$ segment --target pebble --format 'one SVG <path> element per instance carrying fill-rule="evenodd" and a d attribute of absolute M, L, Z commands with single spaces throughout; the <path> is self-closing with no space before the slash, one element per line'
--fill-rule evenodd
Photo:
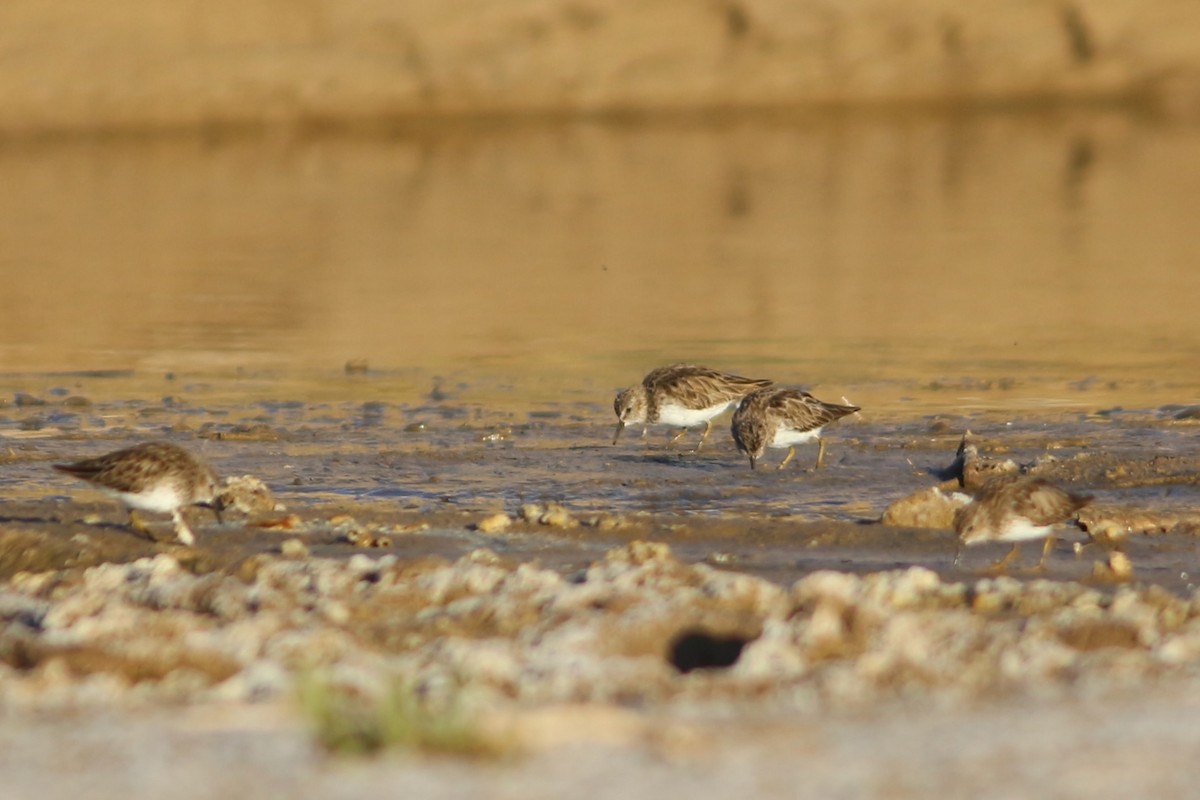
<path fill-rule="evenodd" d="M 575 527 L 579 524 L 561 504 L 551 502 L 546 504 L 531 503 L 521 506 L 520 517 L 527 521 L 552 527 L 563 528 Z"/>
<path fill-rule="evenodd" d="M 934 486 L 916 492 L 889 505 L 881 519 L 882 524 L 891 526 L 942 529 L 952 529 L 955 512 L 970 502 L 970 497 L 960 492 L 945 493 L 939 488 Z"/>
<path fill-rule="evenodd" d="M 508 514 L 500 512 L 486 517 L 478 522 L 475 527 L 479 532 L 490 534 L 502 532 L 510 528 L 513 522 L 512 518 Z"/>
<path fill-rule="evenodd" d="M 281 543 L 280 547 L 282 555 L 286 558 L 295 559 L 302 559 L 310 557 L 310 549 L 303 541 L 297 538 L 290 538 Z"/>
<path fill-rule="evenodd" d="M 271 491 L 261 479 L 250 475 L 225 477 L 218 496 L 225 510 L 232 510 L 247 514 L 252 514 L 285 510 L 284 506 L 276 501 Z"/>
<path fill-rule="evenodd" d="M 359 528 L 355 528 L 346 532 L 343 537 L 345 541 L 357 547 L 372 548 L 384 548 L 391 547 L 392 543 L 392 539 L 388 536 L 371 530 Z"/>

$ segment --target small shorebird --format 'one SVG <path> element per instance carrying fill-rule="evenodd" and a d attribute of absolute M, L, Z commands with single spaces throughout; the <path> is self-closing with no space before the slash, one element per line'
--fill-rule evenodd
<path fill-rule="evenodd" d="M 767 448 L 788 448 L 788 453 L 777 468 L 782 470 L 795 455 L 795 445 L 816 439 L 819 445 L 816 468 L 822 467 L 825 443 L 820 435 L 824 426 L 861 409 L 857 406 L 827 403 L 802 390 L 770 387 L 751 392 L 741 401 L 732 419 L 732 432 L 739 451 L 748 455 L 752 470 Z"/>
<path fill-rule="evenodd" d="M 142 533 L 148 533 L 146 526 L 137 515 L 137 511 L 171 513 L 178 540 L 187 545 L 194 545 L 194 535 L 181 516 L 181 508 L 190 505 L 200 505 L 211 509 L 220 523 L 220 505 L 217 499 L 217 476 L 208 465 L 177 445 L 163 442 L 149 442 L 74 463 L 53 465 L 56 470 L 86 481 L 105 493 L 121 501 L 129 511 L 131 526 Z"/>
<path fill-rule="evenodd" d="M 749 392 L 770 385 L 771 381 L 763 379 L 751 379 L 699 366 L 677 364 L 652 370 L 639 384 L 619 392 L 614 401 L 614 409 L 619 419 L 612 444 L 617 442 L 626 424 L 662 424 L 682 429 L 670 439 L 670 445 L 679 440 L 689 428 L 704 423 L 706 427 L 694 450 L 699 451 L 712 429 L 712 419 L 736 403 Z"/>
<path fill-rule="evenodd" d="M 1046 538 L 1042 556 L 1035 569 L 1042 569 L 1055 541 L 1052 529 L 1076 516 L 1079 510 L 1091 502 L 1094 497 L 1070 493 L 1041 478 L 1015 474 L 1002 474 L 988 479 L 972 502 L 955 512 L 954 525 L 961 546 L 996 541 L 1013 542 L 1013 547 L 1005 557 L 992 566 L 1002 572 L 1018 555 L 1021 541 Z M 959 560 L 956 552 L 955 564 Z"/>

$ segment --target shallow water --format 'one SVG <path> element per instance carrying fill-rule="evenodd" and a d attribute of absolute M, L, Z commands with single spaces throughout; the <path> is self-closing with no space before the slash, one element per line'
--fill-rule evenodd
<path fill-rule="evenodd" d="M 861 571 L 919 562 L 952 572 L 950 534 L 909 537 L 855 531 L 900 496 L 935 482 L 967 427 L 1017 461 L 1105 452 L 1144 466 L 1156 457 L 1197 459 L 1195 404 L 1200 403 L 1200 247 L 1194 234 L 1194 199 L 1200 184 L 1200 130 L 1115 112 L 957 115 L 884 114 L 424 128 L 360 137 L 285 139 L 259 137 L 59 139 L 0 143 L 0 238 L 0 401 L 0 437 L 9 449 L 0 488 L 9 502 L 42 502 L 34 513 L 67 520 L 95 495 L 52 474 L 46 463 L 161 435 L 190 444 L 226 474 L 259 474 L 288 505 L 314 515 L 343 502 L 409 513 L 514 511 L 526 500 L 560 500 L 574 512 L 643 515 L 684 553 L 787 580 L 821 565 Z M 816 449 L 802 449 L 792 470 L 750 472 L 719 422 L 711 445 L 696 455 L 666 449 L 662 430 L 612 446 L 612 394 L 658 364 L 684 359 L 805 386 L 821 397 L 861 404 L 862 415 L 829 428 L 828 470 L 804 471 Z M 404 548 L 447 554 L 483 544 L 574 566 L 625 534 L 539 532 L 498 541 L 460 529 Z M 1200 506 L 1196 474 L 1185 469 L 1165 483 L 1091 479 L 1078 484 L 1099 499 L 1182 513 Z M 1176 564 L 1197 556 L 1185 542 L 1146 546 L 1141 573 L 1183 587 Z M 777 534 L 781 522 L 831 524 L 794 539 Z M 1079 577 L 1091 568 L 1062 551 L 1057 576 Z"/>

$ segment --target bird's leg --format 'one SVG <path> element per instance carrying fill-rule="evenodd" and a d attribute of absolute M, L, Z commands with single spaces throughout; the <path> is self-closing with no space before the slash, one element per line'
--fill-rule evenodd
<path fill-rule="evenodd" d="M 1043 549 L 1042 555 L 1035 567 L 1032 569 L 1035 571 L 1040 572 L 1045 570 L 1045 563 L 1049 555 L 1052 551 L 1056 541 L 1054 535 L 1048 535 L 1046 539 Z"/>
<path fill-rule="evenodd" d="M 962 539 L 957 537 L 956 538 L 956 546 L 955 555 L 953 563 L 953 566 L 957 567 L 959 565 L 962 551 Z"/>
<path fill-rule="evenodd" d="M 823 464 L 823 459 L 825 451 L 825 443 L 824 438 L 818 437 L 818 453 L 815 468 L 813 469 L 820 469 Z"/>
<path fill-rule="evenodd" d="M 707 419 L 705 429 L 702 434 L 698 443 L 692 452 L 699 452 L 711 431 L 712 427 L 712 421 Z"/>
<path fill-rule="evenodd" d="M 790 461 L 794 457 L 795 451 L 795 446 L 789 448 L 788 452 L 782 462 L 778 465 L 777 469 L 782 470 Z"/>
<path fill-rule="evenodd" d="M 672 446 L 688 432 L 688 428 L 681 428 L 678 433 L 671 437 L 668 443 L 668 448 Z"/>
<path fill-rule="evenodd" d="M 191 547 L 195 542 L 195 537 L 183 518 L 179 509 L 172 510 L 172 517 L 175 527 L 175 531 L 180 542 Z"/>
<path fill-rule="evenodd" d="M 136 509 L 129 508 L 130 526 L 133 530 L 144 535 L 152 538 L 151 532 L 147 524 L 138 513 Z"/>
<path fill-rule="evenodd" d="M 1013 547 L 1007 555 L 993 564 L 992 569 L 998 574 L 1002 574 L 1007 571 L 1009 564 L 1019 558 L 1020 543 L 1013 543 Z"/>

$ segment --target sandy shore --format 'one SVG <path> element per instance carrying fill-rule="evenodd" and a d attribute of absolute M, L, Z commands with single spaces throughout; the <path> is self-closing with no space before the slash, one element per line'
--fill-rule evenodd
<path fill-rule="evenodd" d="M 774 712 L 765 719 L 684 717 L 582 708 L 557 708 L 541 715 L 557 718 L 562 738 L 524 757 L 494 763 L 398 754 L 371 760 L 332 760 L 315 748 L 304 730 L 276 709 L 229 707 L 139 713 L 87 713 L 58 716 L 11 714 L 0 716 L 0 763 L 8 798 L 51 800 L 172 797 L 352 798 L 368 796 L 535 798 L 653 798 L 668 792 L 713 798 L 739 793 L 763 798 L 932 797 L 1184 798 L 1194 793 L 1200 734 L 1193 720 L 1200 707 L 1197 685 L 1168 683 L 1114 697 L 999 704 L 969 710 L 932 708 L 918 700 L 867 714 L 796 718 Z"/>
<path fill-rule="evenodd" d="M 1133 104 L 1194 115 L 1200 75 L 1199 9 L 1187 0 L 1116 0 L 1082 3 L 1025 2 L 973 8 L 942 0 L 860 0 L 854 3 L 659 0 L 641 5 L 614 0 L 380 4 L 369 0 L 282 3 L 265 0 L 220 6 L 194 1 L 162 6 L 142 0 L 97 4 L 70 0 L 50 6 L 35 2 L 8 3 L 0 15 L 0 47 L 5 53 L 5 69 L 0 77 L 0 132 L 212 129 L 225 125 L 286 124 L 352 126 L 442 115 L 625 113 L 876 103 L 1021 104 L 1060 100 Z"/>

